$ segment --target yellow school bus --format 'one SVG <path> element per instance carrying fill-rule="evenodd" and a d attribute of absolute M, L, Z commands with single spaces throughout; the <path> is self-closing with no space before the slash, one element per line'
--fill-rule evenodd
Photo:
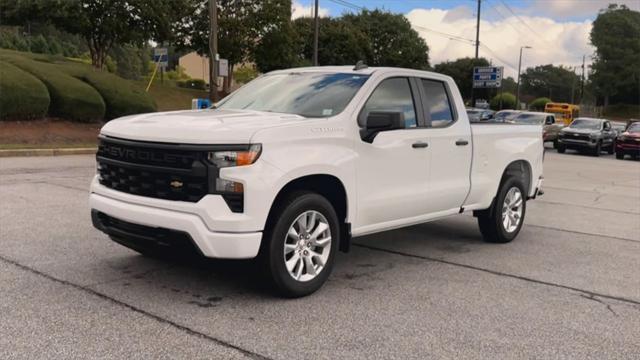
<path fill-rule="evenodd" d="M 566 103 L 556 103 L 550 102 L 545 105 L 544 112 L 555 114 L 557 119 L 562 119 L 565 126 L 568 126 L 573 120 L 579 116 L 579 107 L 580 106 Z"/>

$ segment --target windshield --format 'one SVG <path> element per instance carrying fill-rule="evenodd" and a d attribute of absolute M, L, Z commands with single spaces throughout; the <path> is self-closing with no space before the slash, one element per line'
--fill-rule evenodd
<path fill-rule="evenodd" d="M 514 111 L 498 111 L 494 116 L 494 118 L 502 120 L 506 120 L 511 119 L 518 115 L 518 112 Z"/>
<path fill-rule="evenodd" d="M 315 72 L 303 73 L 292 73 L 265 75 L 254 80 L 241 88 L 218 104 L 218 108 L 227 109 L 248 109 L 262 111 L 296 114 L 307 117 L 327 117 L 335 115 L 343 111 L 355 94 L 369 77 L 368 75 L 340 73 L 319 73 Z"/>
<path fill-rule="evenodd" d="M 520 114 L 520 115 L 514 118 L 513 121 L 514 123 L 523 124 L 535 124 L 533 125 L 543 124 L 545 121 L 546 115 L 536 114 Z"/>
<path fill-rule="evenodd" d="M 588 119 L 576 119 L 571 123 L 570 128 L 578 129 L 599 130 L 601 129 L 602 122 L 600 120 Z"/>
<path fill-rule="evenodd" d="M 627 132 L 633 133 L 637 133 L 640 132 L 640 123 L 632 123 L 627 130 Z"/>

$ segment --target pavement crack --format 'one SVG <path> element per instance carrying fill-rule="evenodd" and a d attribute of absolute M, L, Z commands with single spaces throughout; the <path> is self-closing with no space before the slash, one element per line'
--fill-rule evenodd
<path fill-rule="evenodd" d="M 610 304 L 606 303 L 599 299 L 595 297 L 596 296 L 592 294 L 590 295 L 586 295 L 581 293 L 581 294 L 578 295 L 581 296 L 581 297 L 589 300 L 594 301 L 601 304 L 606 306 L 606 307 L 614 316 L 618 317 L 618 315 L 612 308 Z"/>
<path fill-rule="evenodd" d="M 48 274 L 0 255 L 0 260 L 19 268 L 47 279 L 88 293 L 119 306 L 140 314 L 164 324 L 171 326 L 190 335 L 199 337 L 212 342 L 218 345 L 235 350 L 249 358 L 263 360 L 271 360 L 268 357 L 251 351 L 217 338 L 211 336 L 207 334 L 152 313 L 120 300 L 111 297 L 105 294 L 84 286 L 73 283 L 66 280 L 60 279 Z"/>
<path fill-rule="evenodd" d="M 534 227 L 552 230 L 563 232 L 583 235 L 603 237 L 616 240 L 640 243 L 640 240 L 613 236 L 604 234 L 592 233 L 564 229 L 555 227 L 547 226 L 540 225 L 526 224 L 527 227 Z"/>
<path fill-rule="evenodd" d="M 587 290 L 565 285 L 535 279 L 524 276 L 506 273 L 489 269 L 442 259 L 401 252 L 358 243 L 353 243 L 354 246 L 376 251 L 384 252 L 402 256 L 420 259 L 449 265 L 487 273 L 498 276 L 511 278 L 519 280 L 552 287 L 575 291 L 590 297 L 596 297 L 610 299 L 634 305 L 640 305 L 640 301 L 638 301 L 627 298 L 597 293 Z"/>

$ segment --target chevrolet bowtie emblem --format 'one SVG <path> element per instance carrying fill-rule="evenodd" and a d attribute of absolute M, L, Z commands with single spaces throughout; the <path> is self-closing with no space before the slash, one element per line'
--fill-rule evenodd
<path fill-rule="evenodd" d="M 177 189 L 180 188 L 182 188 L 183 184 L 183 182 L 176 180 L 170 182 L 170 186 Z"/>

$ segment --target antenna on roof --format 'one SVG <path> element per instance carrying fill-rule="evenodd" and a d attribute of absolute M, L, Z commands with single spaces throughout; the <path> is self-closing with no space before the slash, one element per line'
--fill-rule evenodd
<path fill-rule="evenodd" d="M 353 69 L 355 71 L 368 68 L 368 66 L 361 60 L 359 60 L 356 64 Z"/>

